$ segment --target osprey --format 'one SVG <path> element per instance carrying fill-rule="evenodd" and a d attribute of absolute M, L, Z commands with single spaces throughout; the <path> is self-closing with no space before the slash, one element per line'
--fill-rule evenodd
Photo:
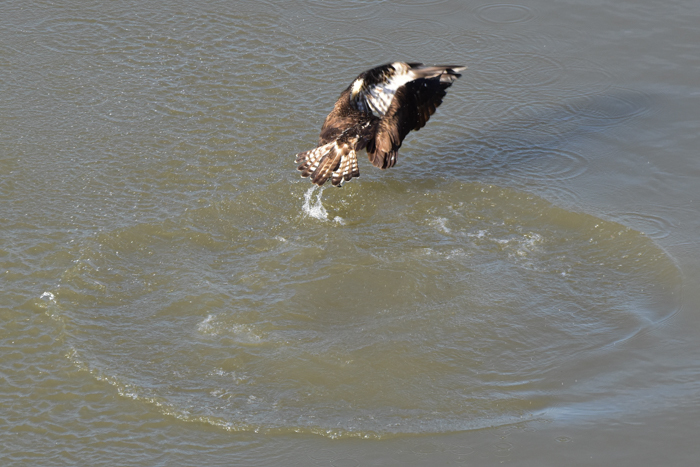
<path fill-rule="evenodd" d="M 360 175 L 356 152 L 365 148 L 372 164 L 376 167 L 386 169 L 395 165 L 398 151 L 406 135 L 412 130 L 418 130 L 423 127 L 441 103 L 448 87 L 461 76 L 458 72 L 466 68 L 462 66 L 428 66 L 418 63 L 395 62 L 371 69 L 362 73 L 342 92 L 333 109 L 327 117 L 322 127 L 318 146 L 314 149 L 297 154 L 296 161 L 303 177 L 311 177 L 312 183 L 321 186 L 330 178 L 333 185 L 338 186 Z"/>

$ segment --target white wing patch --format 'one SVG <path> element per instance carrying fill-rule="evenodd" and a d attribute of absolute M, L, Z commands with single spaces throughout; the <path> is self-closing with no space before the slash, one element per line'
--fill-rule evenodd
<path fill-rule="evenodd" d="M 417 78 L 417 77 L 405 63 L 397 62 L 392 65 L 396 71 L 393 75 L 381 83 L 369 86 L 362 94 L 367 105 L 375 116 L 380 117 L 384 116 L 390 105 L 397 90 L 405 84 Z"/>

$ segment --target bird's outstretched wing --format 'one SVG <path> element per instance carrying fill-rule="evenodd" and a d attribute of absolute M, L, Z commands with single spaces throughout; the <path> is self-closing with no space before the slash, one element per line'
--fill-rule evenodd
<path fill-rule="evenodd" d="M 367 146 L 368 156 L 373 165 L 382 169 L 393 167 L 397 160 L 397 153 L 406 135 L 412 130 L 418 130 L 424 126 L 436 109 L 442 103 L 442 99 L 446 94 L 446 90 L 459 75 L 448 68 L 449 72 L 429 78 L 421 78 L 409 81 L 398 88 L 394 94 L 392 100 L 378 126 L 375 137 Z"/>
<path fill-rule="evenodd" d="M 396 92 L 400 87 L 417 78 L 411 70 L 411 66 L 421 66 L 417 63 L 413 64 L 407 64 L 400 62 L 378 66 L 363 73 L 353 82 L 351 96 L 355 97 L 356 105 L 360 111 L 373 113 L 376 117 L 383 117 L 388 109 L 393 99 Z"/>
<path fill-rule="evenodd" d="M 396 62 L 379 66 L 362 73 L 351 85 L 351 96 L 355 101 L 359 111 L 370 112 L 379 117 L 384 117 L 398 89 L 410 82 L 421 79 L 439 78 L 443 82 L 451 84 L 454 80 L 461 76 L 458 72 L 467 67 L 433 66 L 427 66 L 420 63 L 413 63 Z"/>

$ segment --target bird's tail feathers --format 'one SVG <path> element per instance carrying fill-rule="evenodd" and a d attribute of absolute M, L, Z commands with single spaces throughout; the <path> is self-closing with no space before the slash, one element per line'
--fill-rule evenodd
<path fill-rule="evenodd" d="M 343 182 L 360 176 L 357 160 L 356 152 L 351 146 L 345 143 L 340 143 L 336 140 L 308 151 L 297 154 L 296 158 L 296 162 L 301 164 L 298 167 L 302 177 L 311 177 L 311 181 L 316 185 L 321 186 L 330 178 L 331 182 L 334 186 L 341 186 Z"/>

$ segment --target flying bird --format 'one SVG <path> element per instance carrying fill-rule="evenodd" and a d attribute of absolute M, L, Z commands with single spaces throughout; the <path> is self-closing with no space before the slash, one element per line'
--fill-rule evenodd
<path fill-rule="evenodd" d="M 458 72 L 466 68 L 465 66 L 427 66 L 420 63 L 395 62 L 373 68 L 362 73 L 343 91 L 322 126 L 319 142 L 316 148 L 297 154 L 296 159 L 302 177 L 310 177 L 313 184 L 321 186 L 330 178 L 332 185 L 337 186 L 360 175 L 356 152 L 365 149 L 372 164 L 381 169 L 393 167 L 397 161 L 397 153 L 406 135 L 412 130 L 418 130 L 423 127 L 441 103 L 448 87 L 461 76 Z"/>

